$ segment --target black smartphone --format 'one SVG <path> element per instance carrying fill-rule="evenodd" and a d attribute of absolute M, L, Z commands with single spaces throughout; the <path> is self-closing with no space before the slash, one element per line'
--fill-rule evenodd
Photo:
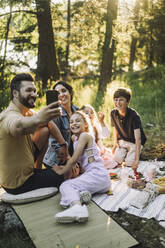
<path fill-rule="evenodd" d="M 58 95 L 59 95 L 58 91 L 54 90 L 47 90 L 46 93 L 46 101 L 47 105 L 52 103 L 58 101 Z"/>

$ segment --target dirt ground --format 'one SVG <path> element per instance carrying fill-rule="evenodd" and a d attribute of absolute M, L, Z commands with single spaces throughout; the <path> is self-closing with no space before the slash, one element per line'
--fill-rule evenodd
<path fill-rule="evenodd" d="M 121 210 L 120 210 L 116 213 L 110 213 L 109 215 L 119 224 L 130 234 L 139 242 L 138 248 L 161 248 L 165 247 L 165 229 L 161 226 L 158 223 L 158 222 L 153 219 L 148 219 L 140 218 L 140 217 L 129 214 Z"/>
<path fill-rule="evenodd" d="M 121 210 L 116 213 L 113 212 L 107 213 L 110 216 L 119 224 L 141 244 L 135 247 L 142 248 L 161 248 L 165 247 L 165 229 L 161 226 L 153 219 L 146 219 L 135 216 L 127 213 Z M 0 248 L 33 248 L 35 247 L 27 233 L 25 228 L 9 205 L 0 202 Z M 165 160 L 165 132 L 157 131 L 149 129 L 147 134 L 148 138 L 146 145 L 143 150 L 141 157 L 142 160 L 151 160 L 156 159 L 161 160 Z"/>

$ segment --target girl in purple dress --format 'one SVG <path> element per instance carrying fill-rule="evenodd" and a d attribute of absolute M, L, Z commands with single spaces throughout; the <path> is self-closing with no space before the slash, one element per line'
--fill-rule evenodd
<path fill-rule="evenodd" d="M 72 166 L 77 162 L 79 162 L 83 169 L 84 173 L 73 179 L 69 179 L 62 183 L 60 187 L 61 199 L 60 205 L 64 207 L 68 207 L 68 209 L 56 214 L 55 217 L 58 222 L 62 223 L 75 222 L 73 221 L 83 222 L 88 220 L 88 211 L 87 206 L 82 204 L 90 200 L 92 194 L 99 192 L 99 193 L 103 193 L 109 190 L 110 186 L 110 178 L 108 172 L 105 168 L 99 152 L 98 147 L 95 142 L 95 138 L 91 134 L 90 130 L 91 126 L 87 116 L 81 111 L 77 111 L 73 113 L 70 119 L 70 127 L 71 131 L 74 136 L 74 152 L 67 162 L 65 166 L 54 166 L 55 172 L 60 175 L 67 173 Z"/>

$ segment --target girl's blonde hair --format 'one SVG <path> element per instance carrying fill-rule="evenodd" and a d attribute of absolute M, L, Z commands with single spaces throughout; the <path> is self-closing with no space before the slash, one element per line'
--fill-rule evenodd
<path fill-rule="evenodd" d="M 82 110 L 78 110 L 76 111 L 71 115 L 78 114 L 82 117 L 82 118 L 85 124 L 86 124 L 85 127 L 85 132 L 88 132 L 93 135 L 94 133 L 93 128 L 91 124 L 91 122 L 88 116 L 89 115 L 86 115 Z"/>

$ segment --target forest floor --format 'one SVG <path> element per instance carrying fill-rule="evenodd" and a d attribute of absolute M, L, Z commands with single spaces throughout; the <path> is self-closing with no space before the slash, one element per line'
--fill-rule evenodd
<path fill-rule="evenodd" d="M 147 219 L 132 215 L 127 213 L 120 209 L 117 213 L 112 212 L 108 213 L 114 220 L 130 234 L 140 243 L 137 247 L 140 248 L 157 248 L 155 247 L 161 248 L 165 247 L 165 234 L 164 229 L 156 220 L 152 219 Z M 0 248 L 16 248 L 14 247 L 21 248 L 33 248 L 35 247 L 31 240 L 22 223 L 21 223 L 16 215 L 9 205 L 0 202 Z M 161 160 L 165 160 L 165 130 L 156 130 L 152 128 L 147 130 L 147 134 L 148 140 L 144 149 L 143 150 L 141 157 L 142 160 L 151 160 L 156 159 Z M 7 216 L 7 220 L 11 220 L 10 225 L 6 225 L 6 221 L 7 221 L 5 216 Z"/>

